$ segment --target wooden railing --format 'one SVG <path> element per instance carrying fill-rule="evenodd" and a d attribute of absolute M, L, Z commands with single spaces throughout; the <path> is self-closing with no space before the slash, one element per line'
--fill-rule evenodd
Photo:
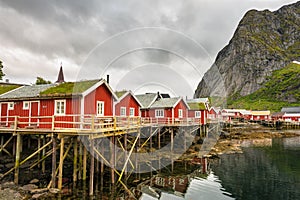
<path fill-rule="evenodd" d="M 48 116 L 24 117 L 18 116 L 0 117 L 0 129 L 6 129 L 10 130 L 21 129 L 36 129 L 59 130 L 65 129 L 84 130 L 91 130 L 91 131 L 105 129 L 132 128 L 135 128 L 143 126 L 158 125 L 156 126 L 171 125 L 201 125 L 200 119 L 196 118 L 152 118 L 130 117 L 119 117 L 109 116 L 101 117 L 93 115 L 70 115 L 58 116 L 52 115 L 54 116 Z"/>

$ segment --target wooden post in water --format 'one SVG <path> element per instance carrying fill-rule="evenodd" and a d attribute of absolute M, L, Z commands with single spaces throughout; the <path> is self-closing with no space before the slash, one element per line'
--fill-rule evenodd
<path fill-rule="evenodd" d="M 45 173 L 45 162 L 46 158 L 45 160 L 44 157 L 46 153 L 46 149 L 45 147 L 42 151 L 42 155 L 43 159 L 42 164 L 42 173 Z M 46 138 L 45 134 L 43 137 L 42 135 L 42 139 L 43 147 L 46 143 L 46 139 L 45 136 Z"/>
<path fill-rule="evenodd" d="M 82 171 L 83 161 L 82 157 L 83 153 L 83 146 L 81 141 L 79 141 L 79 160 L 78 175 L 78 179 L 81 180 L 82 180 Z"/>
<path fill-rule="evenodd" d="M 59 170 L 58 183 L 58 189 L 62 190 L 60 189 L 62 189 L 62 185 L 63 171 L 64 152 L 64 136 L 61 136 L 60 152 Z"/>
<path fill-rule="evenodd" d="M 52 149 L 53 153 L 52 154 L 52 181 L 51 179 L 52 184 L 52 188 L 55 188 L 56 186 L 55 181 L 56 183 L 56 150 L 57 144 L 56 137 L 53 132 L 52 137 L 52 144 L 53 142 Z"/>
<path fill-rule="evenodd" d="M 82 179 L 85 181 L 87 177 L 86 172 L 87 174 L 87 150 L 85 146 L 83 144 L 83 175 Z"/>
<path fill-rule="evenodd" d="M 38 142 L 38 149 L 42 148 L 41 147 L 41 137 L 42 136 L 38 135 L 38 140 L 37 138 Z M 39 151 L 38 156 L 38 160 L 42 159 L 41 158 L 41 154 Z M 38 166 L 39 170 L 41 166 L 39 162 Z"/>
<path fill-rule="evenodd" d="M 20 156 L 20 152 L 21 140 L 21 136 L 18 132 L 17 134 L 16 145 L 15 166 L 14 182 L 17 186 L 19 179 L 19 172 Z"/>
<path fill-rule="evenodd" d="M 89 185 L 89 195 L 92 196 L 94 192 L 94 164 L 95 166 L 94 160 L 95 162 L 94 155 L 94 139 L 91 139 L 90 144 L 91 145 L 90 150 L 90 170 Z"/>
<path fill-rule="evenodd" d="M 174 166 L 173 156 L 174 150 L 173 152 L 174 148 L 174 131 L 172 127 L 171 130 L 171 163 L 172 169 L 171 170 L 173 174 Z"/>
<path fill-rule="evenodd" d="M 124 162 L 127 158 L 127 154 L 128 156 L 127 151 L 127 137 L 128 131 L 127 134 L 124 135 L 124 150 L 125 148 L 124 157 Z M 127 163 L 125 167 L 125 172 L 124 173 L 126 177 L 127 175 Z"/>
<path fill-rule="evenodd" d="M 111 140 L 110 145 L 110 155 L 111 153 L 110 157 L 111 156 L 110 160 L 111 170 L 111 183 L 114 184 L 115 182 L 115 178 L 114 169 L 115 165 L 114 167 L 115 159 L 114 161 L 115 155 L 115 147 L 114 143 L 115 137 L 113 136 L 109 139 Z"/>
<path fill-rule="evenodd" d="M 73 181 L 74 183 L 77 182 L 77 168 L 78 152 L 78 144 L 77 137 L 76 135 L 73 139 L 73 145 L 74 145 L 73 147 L 74 151 L 73 166 Z"/>

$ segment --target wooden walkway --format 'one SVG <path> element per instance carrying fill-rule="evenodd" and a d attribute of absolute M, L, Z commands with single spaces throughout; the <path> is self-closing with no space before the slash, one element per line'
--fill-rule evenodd
<path fill-rule="evenodd" d="M 94 173 L 98 168 L 103 173 L 105 164 L 111 168 L 111 182 L 113 185 L 116 181 L 122 185 L 129 194 L 130 192 L 124 182 L 124 176 L 130 175 L 134 171 L 136 171 L 139 166 L 132 156 L 135 151 L 137 153 L 147 145 L 152 149 L 155 140 L 157 148 L 161 148 L 161 140 L 167 135 L 171 144 L 169 157 L 173 155 L 174 146 L 173 144 L 175 134 L 191 134 L 199 130 L 200 125 L 200 119 L 186 118 L 177 119 L 163 118 L 120 117 L 99 117 L 91 115 L 66 115 L 68 116 L 26 117 L 2 117 L 0 120 L 0 135 L 1 139 L 0 152 L 3 152 L 15 158 L 15 166 L 3 174 L 2 178 L 14 172 L 14 182 L 18 185 L 20 166 L 26 162 L 37 157 L 30 167 L 31 169 L 40 165 L 42 172 L 45 172 L 45 160 L 53 155 L 51 160 L 52 166 L 51 180 L 47 187 L 62 189 L 64 159 L 73 151 L 73 181 L 75 182 L 79 179 L 85 180 L 87 176 L 88 157 L 90 160 L 89 183 L 90 196 L 94 194 Z M 34 137 L 38 137 L 38 147 L 32 154 L 22 160 L 23 138 Z M 109 152 L 109 159 L 106 158 L 107 150 L 100 151 L 96 146 L 103 143 L 101 139 L 106 139 L 110 141 Z M 146 138 L 140 136 L 143 134 L 141 130 L 148 130 Z M 182 133 L 175 133 L 179 126 L 184 129 Z M 122 170 L 117 170 L 116 165 L 122 163 Z M 10 142 L 13 142 L 12 153 L 8 147 Z M 166 126 L 166 130 L 162 133 L 159 131 Z M 116 150 L 117 147 L 123 151 L 118 153 Z M 30 141 L 27 141 L 28 148 L 30 148 Z M 131 172 L 125 172 L 130 168 Z M 185 151 L 188 146 L 184 145 Z M 186 144 L 185 136 L 183 142 Z M 58 175 L 58 182 L 55 181 Z M 57 157 L 60 157 L 57 163 Z M 85 138 L 83 140 L 78 137 Z M 88 156 L 88 151 L 91 156 Z"/>

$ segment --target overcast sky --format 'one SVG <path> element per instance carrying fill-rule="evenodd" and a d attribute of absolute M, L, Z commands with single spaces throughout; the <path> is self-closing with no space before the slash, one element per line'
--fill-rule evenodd
<path fill-rule="evenodd" d="M 211 66 L 217 54 L 230 40 L 239 22 L 245 13 L 251 9 L 265 10 L 263 9 L 276 10 L 282 6 L 297 1 L 287 0 L 177 0 L 90 0 L 86 1 L 78 0 L 50 0 L 46 1 L 34 0 L 0 0 L 0 58 L 3 62 L 5 76 L 10 82 L 25 83 L 34 83 L 37 75 L 55 82 L 61 61 L 63 65 L 66 81 L 100 78 L 110 74 L 110 82 L 114 90 L 129 89 L 135 92 L 140 93 L 146 91 L 168 91 L 175 95 L 187 96 L 192 97 L 193 93 L 206 70 Z"/>

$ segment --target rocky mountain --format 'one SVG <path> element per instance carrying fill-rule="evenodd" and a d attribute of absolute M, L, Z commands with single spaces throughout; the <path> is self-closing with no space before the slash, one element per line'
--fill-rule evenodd
<path fill-rule="evenodd" d="M 263 11 L 251 10 L 247 12 L 240 22 L 233 36 L 228 45 L 219 52 L 213 65 L 205 74 L 198 86 L 195 92 L 195 97 L 218 96 L 226 96 L 230 98 L 238 98 L 252 93 L 261 88 L 266 81 L 266 77 L 270 76 L 274 70 L 280 69 L 286 66 L 293 61 L 300 61 L 300 0 L 299 2 L 284 6 L 278 10 L 273 12 L 266 10 Z"/>

